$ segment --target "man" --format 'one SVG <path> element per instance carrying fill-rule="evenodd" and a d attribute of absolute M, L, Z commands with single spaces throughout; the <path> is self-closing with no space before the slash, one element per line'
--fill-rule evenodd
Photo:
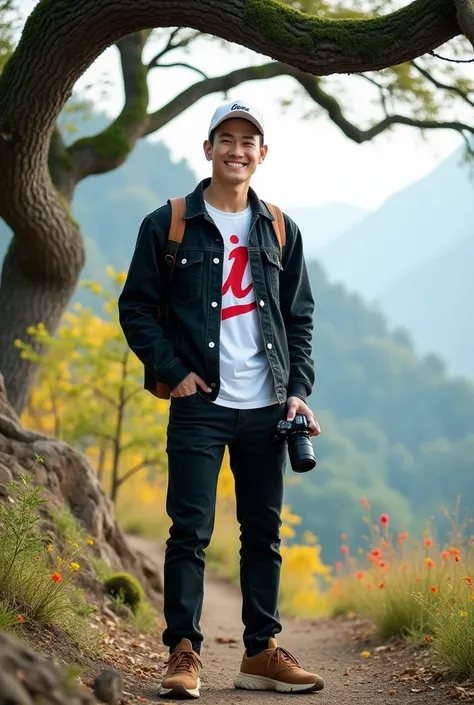
<path fill-rule="evenodd" d="M 312 692 L 325 686 L 321 678 L 302 669 L 293 656 L 276 644 L 275 635 L 281 631 L 278 604 L 281 558 L 279 553 L 286 447 L 272 441 L 278 421 L 300 413 L 307 416 L 313 436 L 321 431 L 304 399 L 312 390 L 314 372 L 311 354 L 314 305 L 303 256 L 301 234 L 292 220 L 285 215 L 286 242 L 282 257 L 269 210 L 250 187 L 251 177 L 267 155 L 262 117 L 258 110 L 243 101 L 220 106 L 213 115 L 204 145 L 205 158 L 212 164 L 212 177 L 203 180 L 186 199 L 186 227 L 169 287 L 166 281 L 165 248 L 172 217 L 169 203 L 144 218 L 119 304 L 120 321 L 130 347 L 143 363 L 149 380 L 169 386 L 171 399 L 167 436 L 168 476 L 167 510 L 172 522 L 166 551 L 164 573 L 164 614 L 167 625 L 162 638 L 170 651 L 167 672 L 162 680 L 160 694 L 173 699 L 199 697 L 202 635 L 199 625 L 203 598 L 204 553 L 213 531 L 217 481 L 226 446 L 235 482 L 238 521 L 241 528 L 241 581 L 245 652 L 234 686 L 247 689 L 272 689 L 282 692 Z M 167 325 L 156 315 L 166 295 L 168 303 Z"/>

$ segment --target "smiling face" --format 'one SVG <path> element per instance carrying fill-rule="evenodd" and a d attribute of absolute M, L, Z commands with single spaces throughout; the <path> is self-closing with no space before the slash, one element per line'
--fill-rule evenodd
<path fill-rule="evenodd" d="M 266 145 L 261 145 L 262 139 L 257 127 L 247 120 L 239 118 L 233 118 L 225 121 L 216 128 L 212 143 L 207 139 L 204 144 L 205 157 L 213 164 L 213 178 L 222 183 L 235 185 L 249 183 L 259 164 L 263 162 L 268 149 Z"/>

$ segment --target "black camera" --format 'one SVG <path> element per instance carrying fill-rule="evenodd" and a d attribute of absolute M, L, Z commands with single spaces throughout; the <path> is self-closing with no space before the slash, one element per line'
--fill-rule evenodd
<path fill-rule="evenodd" d="M 310 432 L 309 423 L 306 416 L 302 414 L 296 414 L 294 421 L 282 420 L 278 423 L 274 438 L 275 442 L 287 441 L 290 461 L 293 470 L 299 473 L 303 473 L 313 469 L 316 464 L 316 460 L 313 445 L 310 439 Z"/>

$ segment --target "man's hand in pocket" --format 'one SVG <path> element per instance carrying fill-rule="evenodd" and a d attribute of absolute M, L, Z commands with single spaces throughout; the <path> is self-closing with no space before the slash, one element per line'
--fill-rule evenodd
<path fill-rule="evenodd" d="M 192 371 L 181 383 L 170 392 L 170 396 L 175 398 L 189 396 L 196 394 L 199 387 L 208 393 L 212 391 L 202 378 Z"/>

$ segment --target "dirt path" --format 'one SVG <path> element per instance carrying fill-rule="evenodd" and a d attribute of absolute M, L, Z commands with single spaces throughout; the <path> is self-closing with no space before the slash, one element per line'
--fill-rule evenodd
<path fill-rule="evenodd" d="M 452 702 L 448 694 L 451 686 L 433 681 L 422 683 L 429 670 L 428 649 L 398 648 L 375 651 L 376 645 L 361 641 L 361 624 L 353 620 L 326 620 L 308 622 L 283 618 L 283 632 L 278 637 L 279 643 L 294 653 L 303 666 L 320 674 L 325 680 L 325 689 L 318 693 L 299 697 L 323 705 L 385 705 L 388 701 L 401 705 L 440 705 Z M 233 689 L 233 676 L 239 668 L 242 650 L 241 598 L 237 588 L 208 575 L 206 580 L 202 627 L 205 638 L 202 649 L 204 668 L 202 675 L 203 685 L 200 702 L 211 705 L 254 703 L 256 705 L 275 703 L 294 703 L 295 695 L 285 695 L 268 692 L 250 692 Z M 167 702 L 156 697 L 156 682 L 140 692 L 149 700 Z M 372 652 L 367 660 L 361 656 L 363 649 Z M 232 643 L 219 643 L 219 639 L 236 641 Z M 406 682 L 399 682 L 400 674 Z M 409 666 L 409 672 L 402 676 Z"/>

